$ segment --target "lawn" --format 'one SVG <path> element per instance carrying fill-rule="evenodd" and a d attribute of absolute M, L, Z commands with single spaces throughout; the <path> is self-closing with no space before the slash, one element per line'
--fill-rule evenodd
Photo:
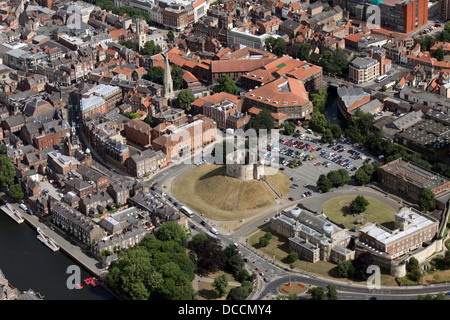
<path fill-rule="evenodd" d="M 264 230 L 256 229 L 248 239 L 248 244 L 259 250 L 267 256 L 275 259 L 285 264 L 289 264 L 287 258 L 290 252 L 287 238 L 270 230 Z M 301 258 L 292 264 L 295 269 L 309 272 L 320 276 L 337 280 L 345 281 L 347 279 L 339 278 L 337 268 L 337 264 L 331 262 L 319 260 L 315 263 L 312 263 Z M 393 276 L 391 276 L 387 270 L 381 269 L 381 285 L 384 286 L 399 286 L 398 285 Z M 267 231 L 270 231 L 273 235 L 268 246 L 261 248 L 259 246 L 259 238 L 263 236 Z M 364 284 L 364 281 L 356 281 L 352 280 L 353 283 L 357 283 Z"/>
<path fill-rule="evenodd" d="M 172 191 L 175 197 L 181 202 L 186 204 L 196 211 L 204 214 L 206 217 L 217 220 L 231 220 L 244 219 L 258 213 L 262 210 L 275 205 L 275 195 L 271 189 L 263 182 L 254 180 L 248 181 L 242 181 L 225 175 L 225 167 L 216 165 L 204 165 L 185 174 L 177 179 L 172 187 Z M 282 173 L 277 173 L 277 182 L 274 188 L 278 191 L 278 185 L 285 186 L 284 180 L 289 181 L 286 175 Z M 280 193 L 286 192 L 282 187 Z"/>
<path fill-rule="evenodd" d="M 235 287 L 239 287 L 241 284 L 237 282 L 234 278 L 232 274 L 222 271 L 221 271 L 211 274 L 204 278 L 200 278 L 197 284 L 198 290 L 198 300 L 226 300 L 226 295 L 222 297 L 218 296 L 212 284 L 214 279 L 221 274 L 225 273 L 228 277 L 229 284 L 227 288 L 228 291 Z M 197 279 L 193 281 L 198 281 Z"/>
<path fill-rule="evenodd" d="M 393 223 L 396 212 L 392 207 L 380 201 L 370 197 L 364 196 L 369 201 L 369 205 L 366 211 L 358 215 L 354 216 L 350 214 L 345 215 L 348 210 L 349 205 L 356 195 L 347 195 L 345 196 L 340 196 L 327 201 L 323 206 L 323 213 L 332 221 L 338 224 L 342 224 L 349 229 L 360 226 L 356 224 L 356 219 L 365 218 L 365 222 L 376 222 L 386 227 L 393 229 Z"/>

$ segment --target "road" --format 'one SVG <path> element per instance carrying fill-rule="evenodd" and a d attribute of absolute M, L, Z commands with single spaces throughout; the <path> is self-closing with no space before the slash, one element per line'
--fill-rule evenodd
<path fill-rule="evenodd" d="M 422 287 L 382 287 L 381 291 L 370 290 L 365 286 L 350 284 L 344 281 L 339 281 L 326 278 L 321 278 L 305 272 L 302 274 L 289 270 L 288 267 L 277 262 L 247 245 L 245 240 L 248 233 L 264 226 L 267 222 L 267 218 L 272 217 L 281 210 L 289 208 L 298 203 L 303 203 L 309 208 L 319 211 L 324 203 L 337 192 L 344 194 L 354 194 L 356 187 L 344 187 L 333 193 L 319 194 L 315 193 L 312 197 L 304 198 L 298 196 L 307 188 L 302 186 L 297 189 L 292 189 L 288 195 L 297 197 L 294 202 L 283 200 L 277 206 L 267 209 L 251 221 L 246 221 L 236 230 L 220 230 L 219 226 L 220 222 L 212 220 L 196 213 L 189 221 L 189 226 L 193 234 L 200 232 L 208 232 L 212 226 L 221 231 L 218 236 L 224 246 L 237 243 L 242 256 L 246 259 L 246 266 L 249 271 L 258 274 L 257 287 L 253 300 L 269 299 L 278 294 L 277 290 L 280 285 L 289 281 L 298 281 L 306 285 L 317 286 L 325 286 L 331 283 L 335 285 L 342 300 L 346 299 L 353 300 L 366 300 L 374 295 L 378 299 L 395 300 L 407 300 L 416 299 L 419 294 L 446 292 L 450 290 L 450 285 L 437 285 Z M 166 193 L 166 198 L 171 197 L 176 201 L 171 192 L 171 187 L 174 180 L 181 175 L 190 171 L 197 166 L 193 164 L 180 164 L 171 166 L 152 176 L 146 183 L 152 184 L 158 182 L 157 191 Z M 328 168 L 323 167 L 314 167 L 314 160 L 294 169 L 285 169 L 284 172 L 291 177 L 296 177 L 307 183 L 315 183 L 319 174 L 343 167 L 336 164 Z M 358 187 L 358 192 L 378 198 L 396 208 L 400 206 L 397 201 L 387 198 L 371 189 Z M 268 283 L 263 281 L 264 276 L 270 278 Z M 205 225 L 201 225 L 203 220 Z M 182 204 L 177 203 L 178 207 Z M 259 275 L 262 271 L 263 275 Z"/>

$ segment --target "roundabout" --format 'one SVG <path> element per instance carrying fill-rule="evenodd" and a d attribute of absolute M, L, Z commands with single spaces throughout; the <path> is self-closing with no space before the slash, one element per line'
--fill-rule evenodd
<path fill-rule="evenodd" d="M 281 293 L 288 294 L 300 294 L 306 291 L 306 287 L 302 284 L 298 282 L 289 282 L 281 285 L 279 289 Z"/>

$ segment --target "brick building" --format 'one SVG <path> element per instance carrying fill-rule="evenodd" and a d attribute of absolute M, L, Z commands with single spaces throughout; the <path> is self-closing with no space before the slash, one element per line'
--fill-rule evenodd
<path fill-rule="evenodd" d="M 125 135 L 127 142 L 143 148 L 148 148 L 151 144 L 152 129 L 150 125 L 143 121 L 138 119 L 134 119 L 129 121 L 125 125 Z"/>

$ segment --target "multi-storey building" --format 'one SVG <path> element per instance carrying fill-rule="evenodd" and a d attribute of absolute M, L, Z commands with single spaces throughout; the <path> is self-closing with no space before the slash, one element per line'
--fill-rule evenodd
<path fill-rule="evenodd" d="M 450 0 L 440 0 L 439 3 L 439 17 L 444 21 L 450 20 Z"/>
<path fill-rule="evenodd" d="M 153 150 L 157 151 L 162 150 L 167 156 L 167 163 L 169 163 L 176 159 L 181 159 L 187 156 L 202 150 L 202 148 L 216 140 L 217 134 L 217 124 L 211 118 L 195 116 L 190 122 L 178 127 L 172 125 L 166 128 L 166 133 L 165 133 L 152 141 Z"/>
<path fill-rule="evenodd" d="M 122 91 L 121 87 L 102 84 L 99 84 L 86 92 L 82 97 L 80 103 L 80 110 L 83 118 L 90 115 L 97 113 L 106 113 L 110 111 L 116 107 L 120 102 L 122 98 Z"/>
<path fill-rule="evenodd" d="M 358 57 L 351 62 L 349 66 L 349 76 L 352 82 L 359 84 L 362 83 L 366 83 L 375 80 L 380 74 L 379 62 L 375 59 Z"/>
<path fill-rule="evenodd" d="M 298 253 L 300 257 L 314 263 L 320 260 L 337 262 L 353 259 L 355 255 L 354 251 L 347 248 L 351 240 L 351 236 L 347 230 L 340 227 L 330 221 L 322 214 L 313 212 L 297 207 L 288 211 L 284 211 L 270 220 L 270 228 L 274 231 L 288 238 L 290 250 Z"/>
<path fill-rule="evenodd" d="M 375 223 L 371 223 L 367 224 L 359 230 L 359 241 L 367 246 L 372 250 L 385 255 L 389 259 L 394 259 L 420 248 L 424 243 L 432 240 L 437 234 L 439 226 L 438 222 L 410 208 L 402 208 L 395 216 L 395 230 L 388 229 Z"/>
<path fill-rule="evenodd" d="M 409 33 L 427 24 L 428 22 L 428 0 L 385 0 L 379 4 L 381 15 L 381 26 L 408 34 Z"/>
<path fill-rule="evenodd" d="M 150 149 L 146 149 L 148 150 L 138 152 L 127 159 L 127 164 L 128 172 L 134 176 L 141 178 L 149 175 L 166 166 L 167 166 L 167 157 L 165 153 L 160 150 L 156 152 Z"/>
<path fill-rule="evenodd" d="M 128 142 L 140 147 L 144 148 L 148 148 L 151 144 L 152 129 L 150 125 L 143 121 L 138 119 L 134 119 L 129 121 L 125 124 L 125 136 Z"/>
<path fill-rule="evenodd" d="M 311 101 L 309 101 L 308 94 L 302 81 L 288 76 L 284 76 L 256 89 L 250 91 L 245 94 L 242 110 L 245 112 L 255 113 L 251 111 L 253 108 L 261 110 L 264 109 L 271 112 L 275 119 L 292 120 L 301 121 L 299 120 L 309 119 L 310 115 L 313 111 L 313 106 Z"/>
<path fill-rule="evenodd" d="M 416 201 L 418 201 L 423 190 L 428 189 L 437 194 L 445 190 L 450 189 L 450 183 L 449 179 L 409 161 L 399 158 L 380 167 L 378 171 L 378 182 L 387 190 L 398 193 Z"/>
<path fill-rule="evenodd" d="M 78 239 L 84 243 L 94 243 L 102 239 L 105 234 L 101 227 L 94 223 L 88 218 L 84 216 L 79 212 L 64 204 L 59 202 L 52 206 L 51 211 L 51 218 L 53 223 L 58 226 L 63 230 L 68 232 Z"/>

